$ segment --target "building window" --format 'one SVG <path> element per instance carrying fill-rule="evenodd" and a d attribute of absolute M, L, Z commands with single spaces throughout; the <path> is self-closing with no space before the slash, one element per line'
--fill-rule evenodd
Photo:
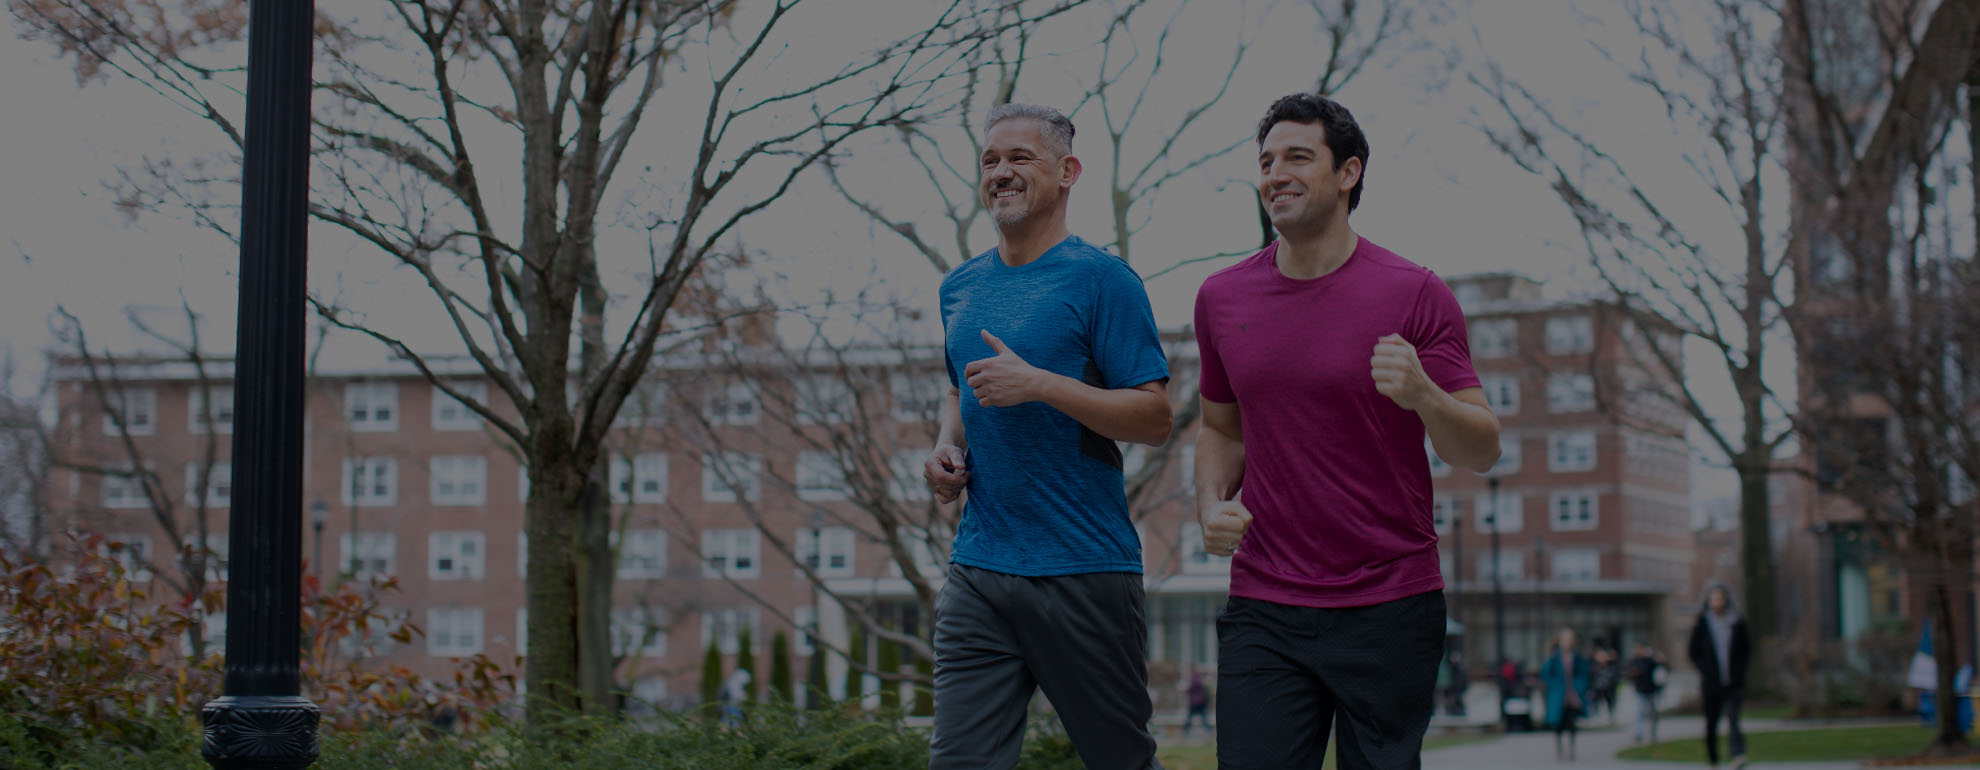
<path fill-rule="evenodd" d="M 1182 573 L 1187 574 L 1227 574 L 1230 566 L 1230 557 L 1221 556 L 1210 554 L 1205 547 L 1202 528 L 1199 522 L 1189 521 L 1181 525 L 1179 541 L 1179 548 L 1182 561 Z"/>
<path fill-rule="evenodd" d="M 120 564 L 126 577 L 131 581 L 143 582 L 151 580 L 150 559 L 152 554 L 151 539 L 148 535 L 136 534 L 113 534 L 105 537 L 109 555 Z"/>
<path fill-rule="evenodd" d="M 1481 492 L 1476 495 L 1473 506 L 1473 518 L 1477 532 L 1484 534 L 1494 531 L 1495 516 L 1498 520 L 1496 530 L 1501 533 L 1517 533 L 1523 529 L 1523 493 L 1502 491 L 1497 494 L 1496 510 L 1492 492 Z"/>
<path fill-rule="evenodd" d="M 760 575 L 760 532 L 753 528 L 735 529 L 712 529 L 702 530 L 701 547 L 703 560 L 702 573 L 707 578 L 753 579 Z"/>
<path fill-rule="evenodd" d="M 235 402 L 233 386 L 210 386 L 204 389 L 195 384 L 189 393 L 188 412 L 188 431 L 195 434 L 217 433 L 228 434 L 233 430 Z M 209 425 L 209 410 L 211 421 Z"/>
<path fill-rule="evenodd" d="M 760 611 L 755 606 L 704 611 L 701 618 L 701 648 L 706 649 L 713 641 L 722 655 L 732 655 L 741 652 L 740 633 L 745 626 L 749 629 L 752 647 L 760 646 L 764 642 L 760 626 Z"/>
<path fill-rule="evenodd" d="M 1496 358 L 1514 356 L 1517 352 L 1517 319 L 1491 319 L 1475 321 L 1470 326 L 1470 336 L 1471 350 L 1474 358 Z"/>
<path fill-rule="evenodd" d="M 728 452 L 718 455 L 703 455 L 702 490 L 703 500 L 707 502 L 737 502 L 739 498 L 753 501 L 760 499 L 761 458 L 738 452 Z"/>
<path fill-rule="evenodd" d="M 799 453 L 797 459 L 797 495 L 800 500 L 811 501 L 832 501 L 847 499 L 849 492 L 849 485 L 846 479 L 844 469 L 840 464 L 835 453 L 824 451 L 806 450 Z"/>
<path fill-rule="evenodd" d="M 1455 499 L 1446 494 L 1438 494 L 1433 496 L 1433 524 L 1435 531 L 1441 534 L 1448 532 L 1457 515 Z"/>
<path fill-rule="evenodd" d="M 890 459 L 889 498 L 903 501 L 929 501 L 932 496 L 924 474 L 926 460 L 933 451 L 932 447 L 908 449 L 896 452 Z"/>
<path fill-rule="evenodd" d="M 202 544 L 198 535 L 186 535 L 183 540 L 185 563 L 191 564 L 194 557 L 204 558 L 204 575 L 207 582 L 222 582 L 228 579 L 227 567 L 229 536 L 225 533 L 209 533 Z"/>
<path fill-rule="evenodd" d="M 436 386 L 433 390 L 433 405 L 431 426 L 434 431 L 455 431 L 480 429 L 482 422 L 481 416 L 461 401 Z M 462 395 L 485 407 L 487 403 L 487 383 L 480 381 L 450 381 L 448 386 Z"/>
<path fill-rule="evenodd" d="M 1592 317 L 1584 313 L 1575 315 L 1559 316 L 1547 319 L 1545 327 L 1546 345 L 1546 352 L 1551 355 L 1585 354 L 1593 351 L 1594 343 Z"/>
<path fill-rule="evenodd" d="M 128 463 L 113 464 L 111 470 L 117 472 L 104 474 L 101 478 L 101 488 L 102 504 L 105 508 L 126 509 L 133 508 L 144 508 L 150 506 L 150 499 L 145 491 L 142 476 L 150 472 L 150 463 L 147 462 L 143 471 L 132 470 L 133 466 Z"/>
<path fill-rule="evenodd" d="M 434 532 L 429 534 L 429 578 L 435 580 L 479 580 L 484 574 L 485 537 L 480 531 L 461 531 L 457 532 Z"/>
<path fill-rule="evenodd" d="M 462 657 L 475 655 L 482 652 L 483 610 L 478 607 L 460 608 L 432 608 L 427 611 L 427 631 L 428 653 L 436 657 Z"/>
<path fill-rule="evenodd" d="M 837 376 L 820 374 L 798 378 L 794 381 L 797 421 L 801 424 L 840 424 L 849 422 L 856 406 L 854 393 L 849 384 Z"/>
<path fill-rule="evenodd" d="M 148 436 L 156 433 L 157 391 L 153 387 L 125 386 L 120 388 L 112 386 L 106 394 L 111 409 L 104 416 L 102 428 L 104 434 L 112 436 L 121 435 L 126 430 L 130 436 Z"/>
<path fill-rule="evenodd" d="M 629 458 L 623 455 L 615 455 L 611 458 L 610 483 L 612 502 L 619 503 L 657 504 L 666 502 L 668 487 L 668 459 L 666 453 L 640 453 Z"/>
<path fill-rule="evenodd" d="M 621 579 L 660 579 L 666 576 L 666 557 L 667 539 L 665 530 L 653 529 L 626 530 L 618 545 L 619 552 L 617 574 Z"/>
<path fill-rule="evenodd" d="M 1571 490 L 1552 493 L 1550 501 L 1550 516 L 1551 528 L 1557 531 L 1576 531 L 1593 530 L 1598 526 L 1599 502 L 1599 492 L 1591 490 Z"/>
<path fill-rule="evenodd" d="M 1503 416 L 1516 415 L 1520 409 L 1520 380 L 1516 377 L 1501 375 L 1482 375 L 1481 384 L 1491 408 L 1495 414 Z"/>
<path fill-rule="evenodd" d="M 1597 440 L 1594 431 L 1553 432 L 1549 437 L 1549 470 L 1553 472 L 1582 472 L 1594 470 L 1597 466 Z"/>
<path fill-rule="evenodd" d="M 358 532 L 354 542 L 352 533 L 344 533 L 340 539 L 341 569 L 349 570 L 354 578 L 362 580 L 391 577 L 396 574 L 396 534 L 389 532 Z"/>
<path fill-rule="evenodd" d="M 395 458 L 385 457 L 346 458 L 343 462 L 343 504 L 368 507 L 393 506 L 396 502 L 396 489 L 397 463 Z"/>
<path fill-rule="evenodd" d="M 1592 582 L 1600 579 L 1600 571 L 1601 555 L 1599 550 L 1591 548 L 1565 548 L 1554 551 L 1551 557 L 1551 580 L 1566 582 Z"/>
<path fill-rule="evenodd" d="M 931 422 L 938 419 L 943 398 L 946 394 L 946 383 L 932 373 L 921 374 L 898 372 L 891 375 L 892 411 L 895 421 L 910 423 Z"/>
<path fill-rule="evenodd" d="M 1180 467 L 1181 487 L 1185 492 L 1193 492 L 1195 488 L 1195 470 L 1196 446 L 1193 442 L 1181 448 L 1181 463 Z"/>
<path fill-rule="evenodd" d="M 613 426 L 624 428 L 661 425 L 665 423 L 668 392 L 666 383 L 654 380 L 644 380 L 629 393 L 615 414 Z"/>
<path fill-rule="evenodd" d="M 345 384 L 345 416 L 352 431 L 384 432 L 397 430 L 398 421 L 398 398 L 397 383 L 388 381 L 354 381 Z"/>
<path fill-rule="evenodd" d="M 749 383 L 740 381 L 718 387 L 713 387 L 704 395 L 703 413 L 710 425 L 753 425 L 758 423 L 758 397 Z"/>
<path fill-rule="evenodd" d="M 938 549 L 936 545 L 938 538 L 944 543 L 952 541 L 952 537 L 945 532 L 938 533 L 922 527 L 904 526 L 899 530 L 899 536 L 909 550 L 915 569 L 925 576 L 939 575 L 943 572 L 946 562 L 946 548 Z M 897 563 L 892 566 L 898 571 L 900 565 Z"/>
<path fill-rule="evenodd" d="M 793 619 L 796 629 L 794 648 L 797 655 L 810 657 L 817 652 L 816 639 L 818 632 L 818 620 L 815 606 L 798 606 L 793 612 Z"/>
<path fill-rule="evenodd" d="M 1549 374 L 1547 385 L 1549 411 L 1555 413 L 1566 413 L 1586 411 L 1595 409 L 1595 391 L 1593 375 L 1585 373 L 1557 373 Z"/>
<path fill-rule="evenodd" d="M 203 496 L 199 487 L 201 465 L 197 462 L 188 463 L 186 470 L 186 480 L 187 500 L 190 505 L 197 506 L 203 504 L 209 508 L 226 508 L 231 506 L 231 484 L 232 466 L 230 460 L 218 460 L 208 468 L 205 493 Z"/>
<path fill-rule="evenodd" d="M 611 620 L 611 640 L 612 654 L 616 656 L 629 656 L 635 654 L 645 657 L 665 657 L 667 649 L 667 631 L 664 611 L 645 607 L 627 608 L 613 608 Z"/>
<path fill-rule="evenodd" d="M 517 542 L 517 572 L 519 577 L 526 578 L 528 561 L 528 537 L 526 532 L 519 532 Z"/>
<path fill-rule="evenodd" d="M 818 575 L 825 578 L 852 577 L 854 572 L 855 536 L 853 530 L 843 527 L 800 528 L 795 539 L 795 550 L 798 560 Z"/>
<path fill-rule="evenodd" d="M 1497 555 L 1499 580 L 1508 582 L 1523 580 L 1526 576 L 1526 571 L 1524 566 L 1525 552 L 1514 550 L 1503 550 Z M 1488 551 L 1475 566 L 1475 574 L 1480 582 L 1490 582 L 1493 578 L 1493 556 Z"/>
<path fill-rule="evenodd" d="M 482 505 L 485 499 L 486 461 L 482 455 L 459 455 L 455 456 L 437 456 L 430 459 L 429 470 L 431 503 L 436 506 L 449 505 Z"/>

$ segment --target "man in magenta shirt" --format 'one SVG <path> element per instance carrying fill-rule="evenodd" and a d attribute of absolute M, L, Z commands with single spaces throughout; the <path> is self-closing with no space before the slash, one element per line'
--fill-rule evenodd
<path fill-rule="evenodd" d="M 1220 768 L 1318 768 L 1333 728 L 1340 768 L 1420 767 L 1421 740 L 1433 711 L 1436 670 L 1443 653 L 1445 619 L 1425 436 L 1449 464 L 1484 471 L 1499 459 L 1498 426 L 1471 365 L 1463 314 L 1449 288 L 1433 273 L 1359 237 L 1346 221 L 1360 197 L 1369 145 L 1347 109 L 1323 97 L 1297 93 L 1274 102 L 1258 127 L 1261 198 L 1280 237 L 1264 250 L 1207 278 L 1196 299 L 1195 324 L 1202 365 L 1203 424 L 1196 454 L 1198 501 L 1207 551 L 1233 557 L 1229 603 L 1219 617 L 1218 760 Z"/>

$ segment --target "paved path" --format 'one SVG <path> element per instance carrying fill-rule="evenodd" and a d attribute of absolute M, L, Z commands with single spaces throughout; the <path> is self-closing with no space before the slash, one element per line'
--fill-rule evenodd
<path fill-rule="evenodd" d="M 1703 767 L 1702 763 L 1673 763 L 1617 760 L 1615 754 L 1631 745 L 1632 738 L 1629 727 L 1601 728 L 1582 730 L 1577 743 L 1576 759 L 1571 762 L 1557 760 L 1551 732 L 1515 733 L 1488 742 L 1427 751 L 1423 756 L 1424 770 L 1528 770 L 1532 768 L 1572 768 L 1576 770 L 1656 770 Z M 1658 740 L 1699 739 L 1703 731 L 1703 720 L 1699 716 L 1675 717 L 1667 715 L 1660 723 Z M 1860 766 L 1854 761 L 1808 763 L 1758 763 L 1751 766 L 1757 770 L 1854 770 Z M 1776 720 L 1743 721 L 1742 727 L 1749 732 L 1810 728 L 1809 723 L 1792 723 Z"/>

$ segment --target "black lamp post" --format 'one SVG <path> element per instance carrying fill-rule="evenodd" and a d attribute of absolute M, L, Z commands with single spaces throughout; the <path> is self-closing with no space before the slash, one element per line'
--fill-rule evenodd
<path fill-rule="evenodd" d="M 232 579 L 229 583 L 224 694 L 202 707 L 203 756 L 216 770 L 297 770 L 311 765 L 318 756 L 318 707 L 299 693 L 304 383 L 306 238 L 313 4 L 310 0 L 253 0 L 250 9 L 247 111 L 241 216 L 235 424 L 232 452 L 236 468 L 230 530 Z"/>

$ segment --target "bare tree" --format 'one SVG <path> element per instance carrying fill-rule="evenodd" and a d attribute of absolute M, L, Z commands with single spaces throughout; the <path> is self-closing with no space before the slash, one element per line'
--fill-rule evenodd
<path fill-rule="evenodd" d="M 1974 191 L 1974 156 L 1960 157 L 1951 138 L 1962 90 L 1969 100 L 1966 125 L 1969 152 L 1980 135 L 1972 76 L 1980 53 L 1980 3 L 1925 3 L 1907 1 L 1860 6 L 1816 0 L 1787 0 L 1782 14 L 1787 92 L 1793 116 L 1791 175 L 1801 193 L 1795 202 L 1796 303 L 1789 317 L 1804 354 L 1806 391 L 1795 421 L 1815 460 L 1816 482 L 1859 508 L 1879 540 L 1896 550 L 1934 625 L 1939 723 L 1931 754 L 1970 752 L 1958 721 L 1955 674 L 1969 639 L 1962 639 L 1972 591 L 1976 507 L 1971 481 L 1980 475 L 1980 414 L 1974 397 L 1980 378 L 1971 357 L 1980 347 L 1980 275 L 1971 252 L 1954 235 L 1980 224 L 1980 210 L 1959 210 L 1949 194 L 1959 186 Z"/>
<path fill-rule="evenodd" d="M 1764 376 L 1767 364 L 1785 354 L 1783 299 L 1788 264 L 1784 223 L 1768 220 L 1773 202 L 1789 194 L 1776 175 L 1783 149 L 1779 50 L 1766 31 L 1767 8 L 1739 0 L 1713 0 L 1709 16 L 1685 13 L 1666 5 L 1629 0 L 1620 6 L 1636 34 L 1633 49 L 1619 49 L 1593 37 L 1589 42 L 1633 88 L 1656 100 L 1676 136 L 1686 138 L 1679 159 L 1696 175 L 1696 187 L 1654 189 L 1638 181 L 1637 166 L 1612 151 L 1626 138 L 1599 136 L 1554 100 L 1530 90 L 1489 60 L 1467 70 L 1466 79 L 1487 97 L 1489 107 L 1472 110 L 1471 122 L 1502 154 L 1550 186 L 1578 223 L 1586 257 L 1623 310 L 1645 330 L 1664 327 L 1709 344 L 1735 389 L 1738 410 L 1721 416 L 1685 372 L 1680 336 L 1640 334 L 1626 352 L 1651 388 L 1624 388 L 1623 399 L 1644 396 L 1668 400 L 1699 426 L 1710 450 L 1738 475 L 1740 492 L 1741 570 L 1747 617 L 1757 645 L 1773 635 L 1777 619 L 1769 478 L 1780 469 L 1776 459 L 1792 432 L 1777 393 Z M 1672 212 L 1686 197 L 1711 196 L 1737 224 L 1742 240 L 1727 247 L 1710 241 L 1697 221 Z"/>
<path fill-rule="evenodd" d="M 610 703 L 608 618 L 611 578 L 606 507 L 599 504 L 604 439 L 619 407 L 643 376 L 687 278 L 726 234 L 779 198 L 806 169 L 861 131 L 913 121 L 928 107 L 945 105 L 974 52 L 1006 31 L 1058 13 L 1078 1 L 999 4 L 1000 14 L 951 3 L 925 25 L 871 50 L 846 51 L 827 61 L 793 62 L 792 42 L 815 3 L 786 0 L 757 5 L 726 0 L 628 0 L 588 3 L 543 0 L 416 0 L 359 18 L 319 17 L 314 216 L 390 259 L 399 271 L 423 286 L 491 385 L 488 402 L 469 397 L 438 375 L 401 330 L 356 308 L 316 302 L 328 322 L 379 341 L 521 448 L 530 463 L 527 718 L 538 725 L 554 711 Z M 50 41 L 77 60 L 79 77 L 111 73 L 138 82 L 211 123 L 238 156 L 241 132 L 231 104 L 245 77 L 225 55 L 241 39 L 245 2 L 231 0 L 189 15 L 157 0 L 9 0 L 29 36 Z M 615 300 L 601 263 L 600 230 L 640 219 L 648 245 L 635 290 Z M 228 233 L 211 184 L 174 170 L 159 193 L 130 195 L 133 205 L 175 206 Z M 645 127 L 650 118 L 689 142 L 640 172 L 640 194 L 622 200 L 610 193 L 636 143 L 664 141 Z M 520 178 L 501 174 L 519 154 Z M 494 406 L 498 400 L 516 405 L 516 417 Z"/>

